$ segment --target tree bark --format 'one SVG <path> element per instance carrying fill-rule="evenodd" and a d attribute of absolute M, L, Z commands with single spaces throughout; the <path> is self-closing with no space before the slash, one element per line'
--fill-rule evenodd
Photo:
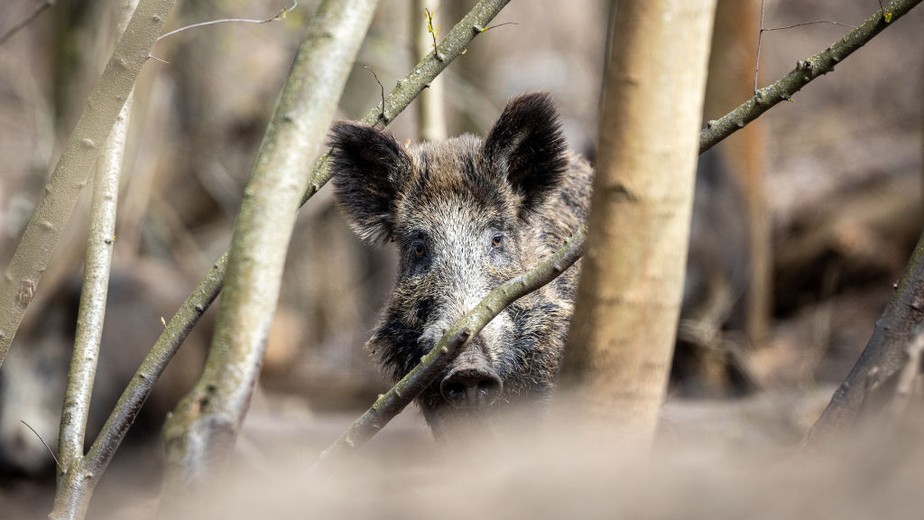
<path fill-rule="evenodd" d="M 62 472 L 58 477 L 54 508 L 49 517 L 56 519 L 84 517 L 94 488 L 99 480 L 99 475 L 87 474 L 84 470 L 84 445 L 104 323 L 113 250 L 120 181 L 133 97 L 132 89 L 113 126 L 98 160 L 94 182 L 89 231 L 74 346 L 61 415 L 58 455 Z M 118 4 L 117 34 L 123 34 L 138 4 L 138 0 L 123 0 Z"/>
<path fill-rule="evenodd" d="M 563 383 L 575 386 L 573 396 L 579 409 L 615 438 L 648 444 L 653 434 L 660 404 L 664 398 L 680 305 L 691 214 L 697 150 L 697 131 L 700 125 L 715 0 L 620 0 L 617 5 L 605 83 L 599 142 L 599 158 L 588 225 L 589 238 L 578 290 L 578 296 L 564 361 Z"/>
<path fill-rule="evenodd" d="M 907 348 L 924 323 L 924 234 L 922 234 L 903 276 L 896 286 L 892 299 L 877 322 L 873 334 L 859 359 L 843 383 L 839 386 L 825 410 L 803 440 L 803 448 L 812 449 L 837 439 L 856 425 L 866 399 L 876 388 L 895 375 L 907 362 Z"/>

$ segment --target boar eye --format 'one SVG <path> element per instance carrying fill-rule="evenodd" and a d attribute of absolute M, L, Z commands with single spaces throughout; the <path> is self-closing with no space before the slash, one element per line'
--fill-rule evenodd
<path fill-rule="evenodd" d="M 411 241 L 407 250 L 409 259 L 417 263 L 427 259 L 431 255 L 426 241 L 421 239 L 416 239 Z"/>
<path fill-rule="evenodd" d="M 504 236 L 498 233 L 493 235 L 491 242 L 491 247 L 496 249 L 504 247 Z"/>
<path fill-rule="evenodd" d="M 414 276 L 422 274 L 429 270 L 432 260 L 432 253 L 430 245 L 427 239 L 423 238 L 416 238 L 408 241 L 404 247 L 403 254 L 406 263 L 407 269 L 403 274 L 409 276 Z"/>

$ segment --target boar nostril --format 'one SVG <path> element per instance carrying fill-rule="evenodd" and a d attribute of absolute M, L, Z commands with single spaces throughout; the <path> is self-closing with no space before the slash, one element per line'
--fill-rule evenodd
<path fill-rule="evenodd" d="M 450 372 L 442 381 L 440 387 L 441 394 L 448 403 L 457 408 L 472 408 L 487 407 L 494 403 L 500 394 L 502 387 L 502 382 L 493 370 L 466 368 Z"/>

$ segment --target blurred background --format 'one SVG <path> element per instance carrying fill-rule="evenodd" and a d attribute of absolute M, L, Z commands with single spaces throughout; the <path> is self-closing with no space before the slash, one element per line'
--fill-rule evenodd
<path fill-rule="evenodd" d="M 687 279 L 667 421 L 690 421 L 684 401 L 696 397 L 697 417 L 715 420 L 709 399 L 736 398 L 734 407 L 769 395 L 820 394 L 807 411 L 784 398 L 788 412 L 774 415 L 773 433 L 787 442 L 796 441 L 859 356 L 921 232 L 924 167 L 924 10 L 918 8 L 822 78 L 701 159 Z M 264 25 L 224 24 L 183 32 L 159 42 L 138 83 L 123 176 L 114 270 L 128 281 L 112 290 L 125 291 L 109 320 L 139 319 L 129 333 L 114 336 L 103 348 L 131 351 L 125 362 L 113 363 L 97 379 L 126 380 L 173 311 L 228 245 L 241 194 L 277 96 L 317 0 L 303 0 L 283 20 Z M 278 417 L 297 416 L 329 440 L 341 424 L 311 422 L 321 416 L 353 417 L 387 387 L 362 347 L 390 290 L 396 264 L 391 251 L 363 246 L 345 225 L 327 187 L 302 208 L 291 246 L 285 280 L 252 421 L 258 431 L 276 431 Z M 0 48 L 0 260 L 5 269 L 64 140 L 68 137 L 115 41 L 113 2 L 60 0 Z M 547 90 L 556 98 L 571 148 L 593 160 L 611 1 L 524 0 L 511 2 L 494 22 L 501 25 L 479 36 L 442 76 L 448 134 L 486 133 L 509 97 L 530 90 Z M 73 332 L 72 314 L 86 236 L 87 195 L 79 206 L 12 350 L 38 352 L 37 344 L 59 345 L 20 360 L 18 374 L 44 388 L 62 375 Z M 380 100 L 379 86 L 366 66 L 373 68 L 387 91 L 417 63 L 413 36 L 426 22 L 409 0 L 383 0 L 340 104 L 340 118 L 356 120 Z M 720 0 L 704 121 L 718 117 L 752 96 L 760 2 Z M 822 23 L 763 34 L 758 87 L 767 85 L 847 33 L 849 26 Z M 873 0 L 767 0 L 764 27 L 773 28 L 820 20 L 856 25 L 879 7 Z M 220 18 L 269 18 L 285 6 L 280 0 L 180 0 L 169 28 Z M 0 426 L 0 458 L 34 442 L 23 438 L 20 418 L 31 411 L 3 414 Z M 209 340 L 208 320 L 184 347 L 186 371 L 171 388 L 189 386 Z M 474 4 L 473 0 L 436 2 L 434 23 L 445 33 Z M 400 142 L 419 139 L 416 102 L 389 127 Z M 0 12 L 0 31 L 21 19 L 37 1 L 7 0 Z M 12 475 L 30 474 L 41 467 L 9 455 L 0 464 Z M 0 407 L 9 410 L 16 398 L 0 373 Z M 116 399 L 123 385 L 100 385 L 100 404 Z M 413 410 L 403 424 L 423 438 L 422 421 Z M 152 413 L 161 418 L 176 396 L 168 396 Z M 61 407 L 53 394 L 35 407 Z"/>

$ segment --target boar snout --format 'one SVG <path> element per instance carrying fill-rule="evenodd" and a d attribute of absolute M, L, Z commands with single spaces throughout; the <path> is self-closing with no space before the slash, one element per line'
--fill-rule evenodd
<path fill-rule="evenodd" d="M 440 391 L 444 399 L 451 405 L 457 408 L 466 409 L 482 408 L 492 405 L 501 393 L 502 387 L 502 381 L 485 356 L 480 352 L 471 350 L 464 353 L 457 359 L 441 382 Z"/>

